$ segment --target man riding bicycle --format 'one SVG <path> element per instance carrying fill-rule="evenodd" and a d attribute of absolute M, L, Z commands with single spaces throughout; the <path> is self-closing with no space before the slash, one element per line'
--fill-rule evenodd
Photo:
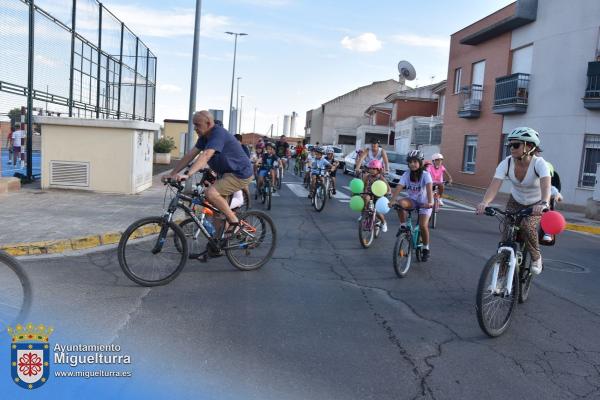
<path fill-rule="evenodd" d="M 481 215 L 494 199 L 500 188 L 504 179 L 510 180 L 512 184 L 511 194 L 505 209 L 513 213 L 533 206 L 533 212 L 528 218 L 524 218 L 520 227 L 525 234 L 532 261 L 532 272 L 540 275 L 543 265 L 538 240 L 538 227 L 543 210 L 549 207 L 551 188 L 551 179 L 547 164 L 543 158 L 535 156 L 535 151 L 540 145 L 539 133 L 528 127 L 520 127 L 513 130 L 507 137 L 511 155 L 506 158 L 497 166 L 496 171 L 482 201 L 477 207 L 476 213 Z"/>
<path fill-rule="evenodd" d="M 239 221 L 236 215 L 231 209 L 225 197 L 230 196 L 238 190 L 242 190 L 250 184 L 253 178 L 253 172 L 250 160 L 244 152 L 239 142 L 224 128 L 216 126 L 212 115 L 207 111 L 198 111 L 193 116 L 193 122 L 194 128 L 199 137 L 196 144 L 175 166 L 171 173 L 163 176 L 163 180 L 170 178 L 180 181 L 185 179 L 208 166 L 220 176 L 208 189 L 206 193 L 207 200 L 223 213 L 227 217 L 228 228 L 225 233 L 229 235 L 237 233 L 239 229 Z M 195 158 L 199 156 L 186 174 L 178 174 Z"/>
<path fill-rule="evenodd" d="M 370 161 L 375 159 L 381 161 L 384 167 L 383 172 L 385 174 L 389 172 L 389 164 L 387 155 L 386 150 L 380 147 L 380 143 L 377 139 L 373 139 L 370 145 L 363 150 L 357 158 L 355 165 L 356 176 L 359 176 L 360 168 L 364 166 L 367 166 Z"/>

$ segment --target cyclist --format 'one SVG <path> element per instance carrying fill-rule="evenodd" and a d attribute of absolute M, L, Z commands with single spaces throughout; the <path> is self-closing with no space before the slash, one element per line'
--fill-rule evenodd
<path fill-rule="evenodd" d="M 269 173 L 271 177 L 271 182 L 275 183 L 275 168 L 277 168 L 279 163 L 279 157 L 275 153 L 275 145 L 272 143 L 267 143 L 265 152 L 257 162 L 258 170 L 258 175 L 257 188 L 260 193 L 264 181 L 264 177 L 266 177 Z M 272 191 L 277 192 L 275 187 L 273 184 Z"/>
<path fill-rule="evenodd" d="M 372 159 L 367 166 L 367 173 L 363 175 L 363 180 L 365 188 L 364 191 L 371 194 L 363 195 L 363 199 L 366 207 L 370 200 L 376 201 L 378 199 L 371 193 L 371 187 L 374 182 L 378 180 L 381 180 L 385 182 L 387 186 L 387 192 L 390 193 L 390 187 L 386 179 L 384 178 L 382 170 L 383 170 L 383 165 L 381 161 L 376 159 Z M 381 229 L 382 232 L 387 232 L 387 224 L 384 215 L 378 212 L 375 214 L 382 224 Z M 370 197 L 373 196 L 373 199 Z"/>
<path fill-rule="evenodd" d="M 261 159 L 262 159 L 263 154 L 265 154 L 264 145 L 260 146 L 257 144 L 255 151 L 251 158 L 251 163 L 252 161 L 253 167 L 254 175 L 257 181 L 258 181 L 258 171 L 257 162 Z"/>
<path fill-rule="evenodd" d="M 325 173 L 325 169 L 331 165 L 323 156 L 324 151 L 322 147 L 315 147 L 315 157 L 313 161 L 312 160 L 311 171 L 310 192 L 308 196 L 310 199 L 314 194 L 317 175 L 323 176 Z"/>
<path fill-rule="evenodd" d="M 253 179 L 251 162 L 244 152 L 239 142 L 225 129 L 215 125 L 213 117 L 207 110 L 194 113 L 193 118 L 194 128 L 199 137 L 196 144 L 176 165 L 170 174 L 164 175 L 162 179 L 171 178 L 180 181 L 186 179 L 198 171 L 208 166 L 222 177 L 216 180 L 214 185 L 210 186 L 206 193 L 207 200 L 225 214 L 228 223 L 226 235 L 236 234 L 239 230 L 239 219 L 231 209 L 225 197 L 229 196 L 249 185 Z M 186 174 L 178 174 L 186 166 L 200 154 Z"/>
<path fill-rule="evenodd" d="M 330 174 L 332 185 L 332 192 L 334 196 L 336 193 L 336 173 L 339 163 L 339 162 L 335 160 L 334 155 L 334 150 L 332 147 L 328 147 L 326 151 L 326 158 L 325 158 L 331 165 Z"/>
<path fill-rule="evenodd" d="M 285 138 L 285 135 L 281 135 L 280 139 L 276 144 L 276 152 L 277 156 L 281 159 L 280 167 L 281 171 L 281 176 L 283 176 L 283 170 L 286 166 L 287 162 L 287 157 L 289 146 Z"/>
<path fill-rule="evenodd" d="M 439 205 L 442 206 L 444 205 L 442 197 L 444 190 L 444 176 L 445 174 L 450 185 L 453 180 L 450 174 L 442 164 L 444 159 L 443 155 L 439 153 L 432 154 L 432 160 L 433 164 L 431 164 L 427 167 L 427 171 L 431 176 L 434 184 L 436 184 L 438 188 L 439 201 Z"/>
<path fill-rule="evenodd" d="M 389 164 L 387 154 L 385 150 L 380 145 L 380 141 L 374 138 L 371 142 L 370 146 L 366 147 L 357 157 L 355 167 L 357 177 L 361 166 L 366 166 L 371 160 L 376 159 L 382 162 L 384 167 L 383 174 L 389 172 Z"/>
<path fill-rule="evenodd" d="M 486 207 L 493 201 L 501 186 L 504 179 L 508 179 L 512 182 L 511 194 L 505 209 L 510 212 L 517 212 L 526 208 L 533 207 L 532 215 L 522 221 L 521 228 L 524 232 L 532 259 L 532 272 L 536 274 L 541 273 L 543 266 L 538 240 L 538 228 L 541 212 L 549 206 L 551 190 L 551 179 L 547 164 L 543 158 L 533 155 L 540 144 L 539 134 L 534 129 L 527 127 L 520 127 L 513 130 L 507 137 L 511 155 L 504 159 L 497 167 L 493 178 L 486 192 L 482 201 L 477 207 L 476 214 L 484 213 Z"/>
<path fill-rule="evenodd" d="M 316 151 L 316 147 L 313 146 L 307 154 L 305 158 L 304 164 L 305 166 L 305 172 L 304 181 L 306 182 L 310 182 L 310 176 L 311 168 L 312 164 L 315 159 Z"/>
<path fill-rule="evenodd" d="M 430 238 L 428 224 L 433 205 L 432 177 L 425 169 L 424 160 L 424 156 L 421 150 L 412 150 L 407 155 L 407 162 L 410 172 L 402 175 L 398 184 L 394 190 L 390 204 L 391 206 L 399 201 L 399 192 L 406 187 L 411 209 L 419 208 L 418 215 L 420 231 L 423 245 L 422 250 L 422 261 L 427 261 L 430 254 Z M 401 208 L 398 212 L 401 229 L 406 229 L 407 212 Z"/>

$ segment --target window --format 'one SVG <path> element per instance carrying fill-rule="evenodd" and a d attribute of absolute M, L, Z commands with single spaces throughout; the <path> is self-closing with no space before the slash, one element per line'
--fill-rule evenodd
<path fill-rule="evenodd" d="M 532 44 L 519 49 L 513 50 L 512 55 L 512 59 L 511 74 L 520 73 L 530 74 L 531 72 L 533 48 Z"/>
<path fill-rule="evenodd" d="M 454 79 L 454 94 L 458 94 L 460 92 L 461 84 L 462 68 L 458 68 L 455 70 Z"/>
<path fill-rule="evenodd" d="M 469 172 L 474 173 L 475 171 L 476 158 L 477 142 L 477 135 L 466 135 L 465 138 L 464 159 L 463 164 L 463 172 Z"/>
<path fill-rule="evenodd" d="M 600 163 L 600 135 L 596 135 L 586 134 L 584 140 L 584 145 L 583 150 L 581 172 L 579 185 L 583 187 L 595 187 L 595 182 L 597 163 Z"/>
<path fill-rule="evenodd" d="M 338 145 L 355 145 L 356 143 L 356 136 L 346 135 L 338 135 Z"/>
<path fill-rule="evenodd" d="M 483 87 L 484 83 L 485 65 L 485 60 L 472 64 L 472 84 L 473 86 L 477 85 Z"/>

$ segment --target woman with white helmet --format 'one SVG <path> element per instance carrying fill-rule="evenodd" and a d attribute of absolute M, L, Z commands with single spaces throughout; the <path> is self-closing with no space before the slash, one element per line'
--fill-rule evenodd
<path fill-rule="evenodd" d="M 431 176 L 433 181 L 433 184 L 437 186 L 438 190 L 439 200 L 440 207 L 444 205 L 442 198 L 444 191 L 444 175 L 446 175 L 448 183 L 451 184 L 453 180 L 450 174 L 443 165 L 444 156 L 440 153 L 436 153 L 432 155 L 432 160 L 433 164 L 430 164 L 427 169 Z"/>
<path fill-rule="evenodd" d="M 532 215 L 523 219 L 521 226 L 526 235 L 527 242 L 532 259 L 532 271 L 538 275 L 542 270 L 542 260 L 538 240 L 538 227 L 543 210 L 548 208 L 551 191 L 551 179 L 547 164 L 542 157 L 536 157 L 534 153 L 540 144 L 539 132 L 527 127 L 520 127 L 513 130 L 507 137 L 511 155 L 502 161 L 497 167 L 493 178 L 486 192 L 482 201 L 477 207 L 476 214 L 482 214 L 498 193 L 504 179 L 508 179 L 512 184 L 511 194 L 506 207 L 507 211 L 515 212 L 529 207 L 533 207 Z"/>

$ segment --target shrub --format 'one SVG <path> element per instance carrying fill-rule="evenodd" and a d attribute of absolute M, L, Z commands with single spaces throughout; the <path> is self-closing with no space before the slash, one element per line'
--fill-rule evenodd
<path fill-rule="evenodd" d="M 159 153 L 169 153 L 174 149 L 176 148 L 174 140 L 172 137 L 168 137 L 164 136 L 163 137 L 157 140 L 154 144 L 154 152 Z"/>

